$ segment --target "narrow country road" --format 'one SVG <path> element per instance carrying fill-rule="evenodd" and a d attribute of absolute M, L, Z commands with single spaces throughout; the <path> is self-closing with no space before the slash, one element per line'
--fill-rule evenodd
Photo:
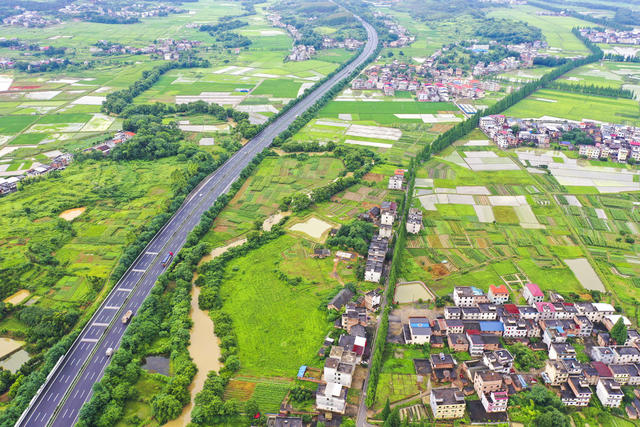
<path fill-rule="evenodd" d="M 183 246 L 189 233 L 199 222 L 202 214 L 211 207 L 220 195 L 225 194 L 244 168 L 301 114 L 313 105 L 333 87 L 363 63 L 375 52 L 379 38 L 373 27 L 358 17 L 365 27 L 368 39 L 363 50 L 355 60 L 307 96 L 252 139 L 215 172 L 203 180 L 191 193 L 180 208 L 151 241 L 111 291 L 65 355 L 61 358 L 16 424 L 18 426 L 55 426 L 66 427 L 76 424 L 81 407 L 91 398 L 93 384 L 101 379 L 110 359 L 105 354 L 108 348 L 117 349 L 127 326 L 120 321 L 122 314 L 131 309 L 135 314 L 150 292 L 158 277 L 165 269 L 162 265 L 162 258 L 170 252 L 177 253 Z"/>

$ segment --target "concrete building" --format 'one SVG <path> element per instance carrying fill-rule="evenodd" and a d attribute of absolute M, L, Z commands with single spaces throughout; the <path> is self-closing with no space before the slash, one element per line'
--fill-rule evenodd
<path fill-rule="evenodd" d="M 435 388 L 431 390 L 429 403 L 430 405 L 435 419 L 448 419 L 463 418 L 466 404 L 465 403 L 464 394 L 456 388 Z"/>
<path fill-rule="evenodd" d="M 488 293 L 488 297 L 491 302 L 495 304 L 504 304 L 508 302 L 509 298 L 509 293 L 505 285 L 503 284 L 499 286 L 490 285 Z"/>
<path fill-rule="evenodd" d="M 482 394 L 480 398 L 484 408 L 487 413 L 504 412 L 507 410 L 508 402 L 508 395 L 506 391 L 498 391 Z"/>
<path fill-rule="evenodd" d="M 529 304 L 534 304 L 537 302 L 542 302 L 544 298 L 544 295 L 538 286 L 538 285 L 531 283 L 527 283 L 523 289 L 523 296 Z"/>
<path fill-rule="evenodd" d="M 332 346 L 329 357 L 326 359 L 324 369 L 324 378 L 327 383 L 336 383 L 347 387 L 351 387 L 352 379 L 357 360 L 357 356 L 355 352 L 345 350 L 344 348 L 337 346 Z"/>
<path fill-rule="evenodd" d="M 596 393 L 599 399 L 603 406 L 608 407 L 619 407 L 622 401 L 624 394 L 620 386 L 616 381 L 611 378 L 600 378 L 597 384 L 596 389 Z"/>
<path fill-rule="evenodd" d="M 316 406 L 318 410 L 333 412 L 344 414 L 346 407 L 346 401 L 348 388 L 338 383 L 328 383 L 326 384 L 320 384 L 316 393 Z"/>

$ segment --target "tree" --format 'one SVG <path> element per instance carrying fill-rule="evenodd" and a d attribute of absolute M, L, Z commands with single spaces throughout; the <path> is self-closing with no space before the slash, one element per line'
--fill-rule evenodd
<path fill-rule="evenodd" d="M 181 413 L 183 405 L 174 397 L 172 395 L 161 393 L 154 397 L 151 403 L 153 416 L 162 424 L 166 423 L 168 421 L 177 417 Z"/>
<path fill-rule="evenodd" d="M 535 419 L 535 425 L 539 427 L 569 427 L 570 423 L 567 416 L 562 413 L 555 408 L 553 408 L 549 411 L 545 411 Z"/>
<path fill-rule="evenodd" d="M 388 418 L 391 412 L 389 397 L 388 399 L 387 397 L 385 405 L 381 413 L 382 419 L 385 420 Z"/>
<path fill-rule="evenodd" d="M 394 408 L 384 423 L 383 427 L 400 427 L 401 425 L 401 421 L 399 412 L 399 408 Z"/>
<path fill-rule="evenodd" d="M 623 345 L 626 341 L 628 336 L 627 332 L 627 328 L 621 316 L 612 328 L 610 332 L 611 337 L 615 340 L 618 345 Z"/>

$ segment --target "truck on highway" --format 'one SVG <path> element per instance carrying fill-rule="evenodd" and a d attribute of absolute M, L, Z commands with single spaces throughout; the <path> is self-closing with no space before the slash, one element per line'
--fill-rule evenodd
<path fill-rule="evenodd" d="M 132 316 L 133 313 L 132 310 L 128 310 L 123 316 L 122 318 L 122 322 L 123 324 L 127 324 L 130 320 Z"/>
<path fill-rule="evenodd" d="M 111 347 L 107 348 L 107 349 L 105 353 L 107 357 L 110 357 L 113 353 L 113 349 L 114 348 Z"/>
<path fill-rule="evenodd" d="M 173 258 L 173 252 L 169 252 L 163 259 L 162 264 L 163 267 L 167 267 L 170 263 Z"/>

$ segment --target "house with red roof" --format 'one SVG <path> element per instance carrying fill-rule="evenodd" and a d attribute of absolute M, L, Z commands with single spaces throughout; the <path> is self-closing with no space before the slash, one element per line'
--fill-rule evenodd
<path fill-rule="evenodd" d="M 503 304 L 507 302 L 509 298 L 509 293 L 505 285 L 503 284 L 499 286 L 490 285 L 488 293 L 488 297 L 490 301 L 495 304 Z"/>
<path fill-rule="evenodd" d="M 529 304 L 533 304 L 537 302 L 542 302 L 544 298 L 544 295 L 540 289 L 537 284 L 531 283 L 527 283 L 524 287 L 523 292 L 523 296 Z"/>

